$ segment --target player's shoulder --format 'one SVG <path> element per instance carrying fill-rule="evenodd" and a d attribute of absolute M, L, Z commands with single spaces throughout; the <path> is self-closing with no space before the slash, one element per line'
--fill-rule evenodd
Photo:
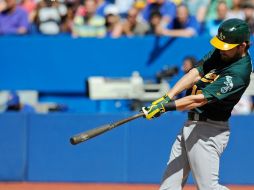
<path fill-rule="evenodd" d="M 233 76 L 237 77 L 237 78 L 247 82 L 250 80 L 250 76 L 252 71 L 252 67 L 251 58 L 248 53 L 247 55 L 231 65 L 227 71 L 227 73 Z"/>
<path fill-rule="evenodd" d="M 248 54 L 240 59 L 234 64 L 233 65 L 235 69 L 239 72 L 242 72 L 247 74 L 252 72 L 252 61 L 250 56 L 249 53 Z"/>

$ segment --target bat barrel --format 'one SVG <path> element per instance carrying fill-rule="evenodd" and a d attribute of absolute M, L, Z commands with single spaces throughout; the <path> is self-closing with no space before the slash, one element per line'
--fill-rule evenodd
<path fill-rule="evenodd" d="M 73 145 L 75 145 L 85 141 L 89 139 L 99 135 L 103 133 L 112 129 L 115 125 L 113 124 L 108 124 L 110 125 L 105 125 L 88 131 L 77 135 L 70 138 L 70 143 Z"/>
<path fill-rule="evenodd" d="M 100 135 L 112 129 L 130 121 L 140 117 L 144 116 L 144 113 L 140 113 L 138 114 L 137 114 L 128 118 L 124 119 L 114 123 L 110 124 L 95 128 L 80 134 L 74 136 L 70 138 L 70 143 L 73 145 L 75 145 L 92 138 L 96 136 Z"/>

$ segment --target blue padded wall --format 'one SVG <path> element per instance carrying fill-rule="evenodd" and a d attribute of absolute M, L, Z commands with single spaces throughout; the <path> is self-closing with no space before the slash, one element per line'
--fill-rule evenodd
<path fill-rule="evenodd" d="M 68 114 L 56 114 L 52 115 L 35 115 L 30 120 L 30 133 L 32 134 L 29 139 L 30 148 L 29 151 L 29 164 L 28 181 L 67 181 L 90 182 L 105 182 L 146 183 L 158 183 L 160 179 L 167 161 L 170 146 L 184 121 L 183 114 L 175 115 L 165 115 L 159 120 L 149 121 L 142 119 L 134 121 L 96 138 L 75 146 L 69 144 L 69 139 L 71 135 L 105 124 L 111 121 L 116 121 L 129 116 L 129 114 L 102 114 L 98 115 L 94 114 L 85 115 L 79 114 L 72 115 Z M 173 127 L 168 124 L 168 120 L 174 121 Z"/>
<path fill-rule="evenodd" d="M 149 121 L 145 120 L 139 120 L 139 122 L 134 123 L 130 124 L 129 131 L 129 140 L 127 145 L 129 150 L 128 161 L 128 181 L 133 183 L 145 181 L 151 183 L 158 183 L 161 179 L 169 157 L 170 149 L 176 137 L 179 132 L 185 121 L 185 117 L 181 114 L 167 114 L 157 119 Z"/>
<path fill-rule="evenodd" d="M 27 146 L 27 136 L 29 132 L 27 130 L 28 125 L 27 124 L 28 119 L 27 115 L 23 114 L 0 114 L 0 181 L 21 181 L 26 179 L 27 169 L 27 153 L 28 155 Z"/>
<path fill-rule="evenodd" d="M 227 147 L 223 155 L 221 163 L 221 176 L 224 182 L 230 184 L 230 183 L 241 184 L 254 184 L 254 172 L 253 174 L 254 166 L 253 162 L 254 158 L 254 148 L 253 144 L 254 124 L 254 115 L 245 115 L 247 116 L 241 115 L 243 116 L 233 116 L 230 121 L 231 130 L 231 134 L 229 142 Z"/>
<path fill-rule="evenodd" d="M 50 114 L 46 115 L 0 114 L 1 137 L 0 150 L 1 154 L 0 159 L 0 181 L 37 181 L 46 182 L 50 181 L 55 182 L 103 182 L 126 183 L 159 183 L 163 174 L 169 156 L 170 148 L 186 119 L 185 114 L 166 114 L 159 118 L 151 121 L 140 119 L 135 120 L 98 137 L 81 144 L 74 146 L 69 143 L 69 138 L 73 135 L 92 128 L 128 117 L 131 113 L 127 114 Z M 223 155 L 222 154 L 220 177 L 222 183 L 231 184 L 254 184 L 253 166 L 254 153 L 252 145 L 252 137 L 254 134 L 254 126 L 253 115 L 247 116 L 233 116 L 231 120 L 231 136 L 229 144 Z M 191 177 L 187 183 L 193 183 Z"/>
<path fill-rule="evenodd" d="M 79 115 L 56 114 L 52 115 L 38 115 L 33 117 L 30 121 L 30 127 L 31 135 L 29 139 L 30 148 L 29 153 L 29 170 L 28 181 L 87 181 L 91 182 L 95 181 L 108 182 L 124 181 L 124 177 L 125 157 L 127 156 L 124 147 L 126 143 L 125 134 L 126 127 L 120 128 L 113 133 L 109 133 L 96 139 L 91 140 L 86 143 L 74 146 L 69 143 L 69 138 L 73 135 L 109 122 L 110 121 L 119 119 L 124 116 L 103 115 L 99 116 L 95 115 Z"/>

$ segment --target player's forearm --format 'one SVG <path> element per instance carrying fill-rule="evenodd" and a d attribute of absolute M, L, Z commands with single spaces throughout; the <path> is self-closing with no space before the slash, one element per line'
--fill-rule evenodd
<path fill-rule="evenodd" d="M 200 76 L 198 71 L 195 67 L 194 69 L 192 69 L 180 79 L 168 93 L 168 95 L 172 100 L 173 98 L 173 97 L 177 95 L 183 91 L 190 88 L 191 87 L 200 79 Z"/>
<path fill-rule="evenodd" d="M 181 111 L 186 110 L 190 110 L 204 105 L 208 102 L 207 101 L 204 96 L 203 94 L 198 94 L 200 95 L 193 95 L 187 96 L 183 98 L 176 100 L 175 101 L 176 109 Z"/>

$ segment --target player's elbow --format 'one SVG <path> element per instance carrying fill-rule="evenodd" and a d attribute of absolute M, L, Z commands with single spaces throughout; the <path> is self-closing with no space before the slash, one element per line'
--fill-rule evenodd
<path fill-rule="evenodd" d="M 193 80 L 193 84 L 191 85 L 193 85 L 198 81 L 201 79 L 200 73 L 199 72 L 197 68 L 192 68 L 188 73 L 191 77 Z"/>

